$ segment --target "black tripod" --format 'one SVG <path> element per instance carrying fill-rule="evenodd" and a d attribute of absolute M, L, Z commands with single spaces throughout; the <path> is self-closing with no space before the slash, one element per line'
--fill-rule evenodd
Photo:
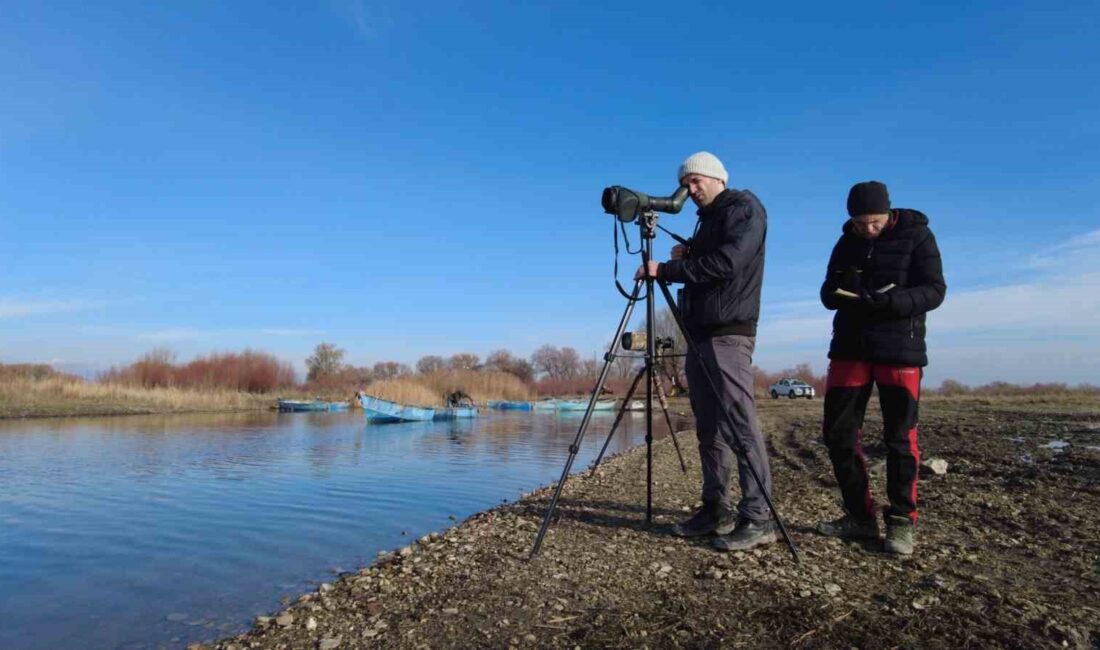
<path fill-rule="evenodd" d="M 652 396 L 654 381 L 654 362 L 657 358 L 656 347 L 654 286 L 659 287 L 688 347 L 688 353 L 696 355 L 707 379 L 709 388 L 720 402 L 721 394 L 709 368 L 704 364 L 694 341 L 690 337 L 666 283 L 648 276 L 636 281 L 606 357 L 605 362 L 573 442 L 569 448 L 570 452 L 531 551 L 531 557 L 537 555 L 550 524 L 556 507 L 591 418 L 596 403 L 610 370 L 615 348 L 619 343 L 633 313 L 642 286 L 646 286 L 646 341 L 644 373 L 646 377 L 645 407 L 647 460 L 646 485 L 646 525 L 652 524 L 652 427 L 653 423 Z M 641 252 L 643 268 L 647 269 L 652 256 L 652 242 L 656 235 L 658 216 L 653 210 L 637 212 L 642 243 Z M 795 561 L 800 563 L 801 559 L 775 506 L 752 462 L 745 462 L 752 478 L 760 489 L 768 506 Z M 720 411 L 733 433 L 733 452 L 744 459 L 747 451 L 728 411 L 723 407 Z"/>
<path fill-rule="evenodd" d="M 592 474 L 598 468 L 614 434 L 618 425 L 622 419 L 631 402 L 634 393 L 641 379 L 648 376 L 648 363 L 640 368 L 624 398 L 616 418 L 612 425 L 605 441 L 591 468 Z M 676 451 L 682 472 L 686 474 L 687 470 L 673 425 L 669 415 L 667 401 L 664 390 L 659 378 L 657 378 L 655 385 L 659 402 Z"/>

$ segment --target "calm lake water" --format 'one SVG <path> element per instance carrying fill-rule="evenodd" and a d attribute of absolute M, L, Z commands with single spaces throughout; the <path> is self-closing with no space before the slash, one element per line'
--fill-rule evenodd
<path fill-rule="evenodd" d="M 506 412 L 462 422 L 366 425 L 360 413 L 330 413 L 143 416 L 0 422 L 0 649 L 178 647 L 247 630 L 255 616 L 277 610 L 282 596 L 294 597 L 341 572 L 371 563 L 380 550 L 391 550 L 470 515 L 558 479 L 581 416 Z M 605 439 L 614 415 L 594 416 L 574 469 L 586 469 Z M 644 416 L 627 414 L 607 453 L 615 453 L 644 442 Z M 654 424 L 657 438 L 667 433 L 658 411 Z"/>

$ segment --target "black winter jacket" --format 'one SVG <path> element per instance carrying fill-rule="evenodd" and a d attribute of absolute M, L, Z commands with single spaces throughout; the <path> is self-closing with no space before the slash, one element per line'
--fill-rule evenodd
<path fill-rule="evenodd" d="M 943 303 L 946 290 L 940 253 L 926 216 L 916 210 L 896 209 L 891 211 L 892 224 L 874 240 L 864 239 L 854 233 L 850 223 L 845 224 L 843 234 L 833 249 L 825 281 L 821 289 L 821 300 L 826 308 L 837 311 L 833 321 L 833 333 L 829 353 L 829 359 L 860 360 L 893 365 L 922 367 L 927 365 L 925 314 Z M 860 286 L 847 287 L 854 291 L 874 292 L 890 284 L 896 286 L 884 293 L 880 305 L 838 296 L 833 292 L 847 281 L 857 277 Z M 851 272 L 852 267 L 861 271 L 858 275 Z"/>
<path fill-rule="evenodd" d="M 752 192 L 726 189 L 709 205 L 698 210 L 698 223 L 691 241 L 689 254 L 685 259 L 668 261 L 659 266 L 658 277 L 664 281 L 685 283 L 680 309 L 692 337 L 698 339 L 727 334 L 756 335 L 764 267 L 767 220 L 766 210 Z"/>

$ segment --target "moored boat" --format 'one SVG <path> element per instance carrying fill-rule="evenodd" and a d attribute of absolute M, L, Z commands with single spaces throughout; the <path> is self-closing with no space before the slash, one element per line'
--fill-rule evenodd
<path fill-rule="evenodd" d="M 433 420 L 444 420 L 468 418 L 478 417 L 479 411 L 477 407 L 468 407 L 459 406 L 455 407 L 435 408 Z"/>
<path fill-rule="evenodd" d="M 532 406 L 531 402 L 521 401 L 497 400 L 487 402 L 487 405 L 491 408 L 502 410 L 531 410 Z"/>
<path fill-rule="evenodd" d="M 432 421 L 435 414 L 435 409 L 401 404 L 361 393 L 358 397 L 364 411 L 365 416 L 368 422 L 376 422 L 380 423 L 393 422 Z"/>
<path fill-rule="evenodd" d="M 558 403 L 558 410 L 563 411 L 586 411 L 589 401 L 560 400 Z M 617 401 L 613 399 L 611 400 L 601 400 L 596 402 L 593 411 L 600 411 L 613 410 Z"/>
<path fill-rule="evenodd" d="M 552 398 L 548 398 L 533 403 L 532 408 L 537 411 L 550 411 L 558 409 L 558 401 Z"/>
<path fill-rule="evenodd" d="M 281 412 L 300 412 L 323 411 L 328 411 L 330 407 L 329 403 L 321 400 L 288 400 L 280 399 L 278 402 L 278 410 Z"/>

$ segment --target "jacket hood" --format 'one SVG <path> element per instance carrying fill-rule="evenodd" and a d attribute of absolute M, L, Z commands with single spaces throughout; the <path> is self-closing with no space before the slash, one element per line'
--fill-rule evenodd
<path fill-rule="evenodd" d="M 904 230 L 916 227 L 927 227 L 929 223 L 929 219 L 922 212 L 912 209 L 899 208 L 890 210 L 891 220 L 897 219 L 894 225 L 889 228 L 892 230 Z M 852 225 L 850 221 L 845 221 L 841 231 L 846 235 L 853 234 Z"/>

